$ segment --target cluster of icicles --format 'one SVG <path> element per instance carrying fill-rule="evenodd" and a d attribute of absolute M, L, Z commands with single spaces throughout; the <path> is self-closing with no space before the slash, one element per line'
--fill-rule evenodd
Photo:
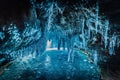
<path fill-rule="evenodd" d="M 115 55 L 115 49 L 116 45 L 118 48 L 120 45 L 120 40 L 119 42 L 120 37 L 119 36 L 112 33 L 112 35 L 110 35 L 110 27 L 109 20 L 105 18 L 107 17 L 101 16 L 99 14 L 99 6 L 97 5 L 94 7 L 89 9 L 83 6 L 78 6 L 74 7 L 76 11 L 70 11 L 67 16 L 63 16 L 64 15 L 64 11 L 67 10 L 65 7 L 60 7 L 56 4 L 58 3 L 53 2 L 46 10 L 46 14 L 44 14 L 48 16 L 47 24 L 46 22 L 47 26 L 47 27 L 50 39 L 48 40 L 52 41 L 49 43 L 49 48 L 51 43 L 52 47 L 56 47 L 55 42 L 56 39 L 58 43 L 57 45 L 58 49 L 62 49 L 59 47 L 61 46 L 64 51 L 67 48 L 68 51 L 76 46 L 80 49 L 83 49 L 90 52 L 94 57 L 94 59 L 98 60 L 97 59 L 98 55 L 96 54 L 100 53 L 100 50 L 106 51 L 107 49 L 107 53 L 109 53 L 111 55 Z M 90 44 L 94 44 L 95 43 L 96 45 L 98 49 L 91 48 L 90 49 L 88 45 L 91 40 L 93 42 Z M 55 22 L 56 18 L 57 18 L 56 15 L 58 15 L 61 14 L 62 16 L 60 20 L 60 22 L 59 24 Z M 45 7 L 40 5 L 40 7 L 44 8 Z M 101 45 L 103 46 L 98 46 Z M 98 35 L 99 33 L 99 37 Z M 96 43 L 94 42 L 98 42 Z M 75 33 L 76 32 L 78 33 Z"/>
<path fill-rule="evenodd" d="M 44 23 L 46 28 L 44 36 L 46 36 L 47 40 L 45 39 L 42 40 L 46 40 L 46 44 L 42 44 L 41 41 L 41 40 L 34 44 L 25 48 L 21 48 L 21 49 L 17 51 L 13 51 L 11 54 L 11 55 L 16 56 L 20 54 L 21 57 L 26 54 L 28 53 L 33 54 L 34 52 L 34 55 L 42 53 L 39 51 L 41 51 L 40 48 L 41 48 L 47 44 L 46 48 L 55 48 L 61 49 L 61 46 L 63 50 L 67 50 L 66 49 L 69 51 L 76 46 L 77 46 L 77 48 L 83 49 L 90 52 L 93 56 L 94 53 L 97 60 L 97 58 L 96 54 L 100 51 L 97 49 L 92 49 L 88 47 L 88 43 L 89 44 L 91 40 L 92 42 L 91 44 L 95 43 L 98 39 L 98 35 L 97 37 L 96 35 L 100 34 L 101 39 L 99 42 L 102 46 L 102 44 L 105 46 L 99 47 L 99 48 L 103 49 L 108 50 L 109 54 L 111 55 L 115 54 L 115 49 L 116 45 L 118 48 L 120 45 L 120 36 L 114 35 L 109 35 L 109 31 L 110 29 L 109 25 L 109 20 L 105 19 L 105 17 L 99 15 L 99 6 L 97 5 L 94 7 L 89 9 L 83 6 L 74 6 L 74 9 L 77 11 L 69 11 L 69 13 L 67 13 L 67 16 L 64 16 L 64 11 L 68 10 L 64 7 L 59 7 L 57 3 L 56 2 L 52 2 L 45 5 L 43 3 L 39 4 L 33 4 L 35 5 L 34 8 L 44 9 L 45 13 L 43 17 L 47 17 L 47 21 Z M 60 22 L 58 23 L 55 21 L 57 17 L 56 16 L 58 15 L 62 15 L 60 18 Z M 47 41 L 51 41 L 52 42 L 47 42 Z M 33 32 L 34 34 L 34 29 Z M 29 32 L 28 33 L 29 35 Z M 97 43 L 96 44 L 97 46 Z"/>

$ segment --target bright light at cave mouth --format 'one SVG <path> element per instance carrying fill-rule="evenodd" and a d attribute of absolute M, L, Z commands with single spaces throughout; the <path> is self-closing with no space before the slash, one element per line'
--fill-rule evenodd
<path fill-rule="evenodd" d="M 46 51 L 54 50 L 58 50 L 58 47 L 56 46 L 55 45 L 52 41 L 53 40 L 47 40 Z M 64 50 L 63 47 L 60 47 L 60 50 Z M 67 48 L 64 49 L 67 50 Z M 53 46 L 52 47 L 52 45 L 53 45 Z"/>

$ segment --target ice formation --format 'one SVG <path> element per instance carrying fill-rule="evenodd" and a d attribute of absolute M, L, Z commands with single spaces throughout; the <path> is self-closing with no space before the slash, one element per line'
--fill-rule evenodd
<path fill-rule="evenodd" d="M 67 11 L 67 7 L 65 6 L 59 6 L 58 3 L 53 1 L 53 2 L 46 3 L 34 4 L 34 0 L 32 3 L 33 5 L 33 9 L 36 8 L 39 10 L 41 10 L 45 13 L 43 14 L 37 14 L 34 9 L 34 13 L 33 13 L 36 18 L 34 22 L 34 23 L 29 22 L 29 21 L 24 22 L 24 26 L 25 26 L 24 30 L 21 32 L 17 29 L 16 25 L 12 23 L 9 26 L 9 28 L 4 27 L 3 30 L 3 31 L 7 31 L 10 36 L 8 41 L 3 44 L 1 50 L 2 48 L 1 53 L 7 53 L 17 57 L 18 55 L 22 57 L 23 56 L 28 54 L 32 54 L 34 53 L 35 55 L 40 54 L 46 50 L 67 50 L 69 55 L 68 56 L 68 61 L 69 61 L 71 57 L 69 56 L 74 56 L 73 51 L 74 53 L 74 48 L 82 49 L 82 50 L 90 52 L 90 56 L 94 56 L 94 60 L 96 64 L 98 57 L 97 59 L 100 50 L 108 50 L 108 53 L 111 55 L 115 54 L 115 46 L 119 47 L 120 45 L 119 36 L 114 35 L 109 35 L 110 26 L 109 21 L 104 17 L 99 15 L 99 7 L 98 3 L 93 7 L 88 8 L 84 5 L 75 6 L 72 8 L 76 9 L 74 10 Z M 1 31 L 0 33 L 0 40 L 4 39 L 5 36 L 4 35 Z M 10 46 L 8 45 L 11 45 L 15 47 L 14 49 Z M 38 16 L 43 16 L 39 18 Z M 5 48 L 6 46 L 6 49 L 2 49 Z"/>

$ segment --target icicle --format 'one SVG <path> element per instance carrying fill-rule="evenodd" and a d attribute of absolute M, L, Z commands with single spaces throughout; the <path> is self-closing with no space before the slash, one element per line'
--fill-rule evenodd
<path fill-rule="evenodd" d="M 117 43 L 117 47 L 120 47 L 120 39 Z"/>
<path fill-rule="evenodd" d="M 49 16 L 48 19 L 48 32 L 50 30 L 53 20 L 53 14 L 54 16 L 53 12 L 54 8 L 53 9 L 54 5 L 53 3 L 48 10 L 49 11 L 47 11 Z"/>
<path fill-rule="evenodd" d="M 112 55 L 114 54 L 114 50 L 113 43 L 111 41 L 110 43 L 109 46 L 110 44 L 109 49 L 109 54 Z"/>
<path fill-rule="evenodd" d="M 93 56 L 94 54 L 94 62 L 97 66 L 98 60 L 98 56 L 97 51 L 94 51 Z"/>
<path fill-rule="evenodd" d="M 95 23 L 96 33 L 98 32 L 98 22 L 99 10 L 98 2 L 97 1 L 96 10 L 96 19 Z"/>
<path fill-rule="evenodd" d="M 108 32 L 109 22 L 110 21 L 106 20 L 105 25 L 105 31 L 104 38 L 105 48 L 107 48 L 108 42 Z"/>
<path fill-rule="evenodd" d="M 116 36 L 114 36 L 110 38 L 109 49 L 109 54 L 111 55 L 115 54 L 115 50 L 116 40 Z"/>
<path fill-rule="evenodd" d="M 88 28 L 88 39 L 90 40 L 91 33 L 90 32 L 90 28 Z"/>
<path fill-rule="evenodd" d="M 84 29 L 84 23 L 85 21 L 83 17 L 82 22 L 82 32 L 81 36 L 83 41 L 83 48 L 86 48 L 85 36 Z"/>
<path fill-rule="evenodd" d="M 72 49 L 70 49 L 70 51 L 68 53 L 68 61 L 67 59 L 68 62 L 72 61 L 73 63 L 74 59 L 74 54 Z"/>

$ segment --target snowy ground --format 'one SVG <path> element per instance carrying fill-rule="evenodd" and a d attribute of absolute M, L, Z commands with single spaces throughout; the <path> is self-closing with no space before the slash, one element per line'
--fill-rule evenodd
<path fill-rule="evenodd" d="M 45 51 L 41 56 L 33 57 L 33 55 L 30 55 L 21 59 L 19 59 L 15 61 L 6 69 L 2 75 L 0 75 L 0 80 L 100 80 L 99 72 L 98 71 L 98 67 L 95 65 L 89 62 L 89 61 L 86 55 L 82 53 L 74 53 L 74 62 L 68 62 L 67 60 L 68 56 L 67 52 L 63 51 L 51 50 L 49 51 Z"/>

